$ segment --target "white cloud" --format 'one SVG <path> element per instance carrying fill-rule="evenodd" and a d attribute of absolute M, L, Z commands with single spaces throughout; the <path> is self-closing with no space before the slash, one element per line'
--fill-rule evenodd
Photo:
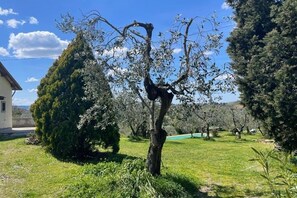
<path fill-rule="evenodd" d="M 121 48 L 117 47 L 118 48 L 114 48 L 110 50 L 104 50 L 103 55 L 108 56 L 121 57 L 125 56 L 128 50 L 128 48 L 124 47 Z"/>
<path fill-rule="evenodd" d="M 224 2 L 221 6 L 222 9 L 227 10 L 232 8 L 227 4 L 229 3 L 225 2 Z"/>
<path fill-rule="evenodd" d="M 10 9 L 3 9 L 1 6 L 0 9 L 0 15 L 5 15 L 5 16 L 10 14 L 14 14 L 15 15 L 19 13 L 14 12 L 13 9 L 9 8 Z"/>
<path fill-rule="evenodd" d="M 173 51 L 174 54 L 177 54 L 181 52 L 183 50 L 179 48 L 175 48 Z"/>
<path fill-rule="evenodd" d="M 29 77 L 31 78 L 26 78 L 28 79 L 24 82 L 30 83 L 28 82 L 38 82 L 40 80 L 34 77 Z"/>
<path fill-rule="evenodd" d="M 4 48 L 2 47 L 0 47 L 0 56 L 9 56 L 9 52 Z"/>
<path fill-rule="evenodd" d="M 1 19 L 0 21 L 0 25 L 2 25 L 4 23 Z"/>
<path fill-rule="evenodd" d="M 217 77 L 216 76 L 216 80 L 226 80 L 227 79 L 234 80 L 234 76 L 231 74 L 223 74 L 221 75 Z"/>
<path fill-rule="evenodd" d="M 110 69 L 107 74 L 107 76 L 113 76 L 117 74 L 118 75 L 124 75 L 128 70 L 125 68 L 115 67 L 117 68 Z"/>
<path fill-rule="evenodd" d="M 207 56 L 207 57 L 212 55 L 213 54 L 215 53 L 212 51 L 206 51 L 202 53 L 205 55 L 203 56 Z"/>
<path fill-rule="evenodd" d="M 10 19 L 6 21 L 7 25 L 12 28 L 17 28 L 18 25 L 24 25 L 26 22 L 23 20 L 19 20 L 21 21 L 14 19 Z"/>
<path fill-rule="evenodd" d="M 9 49 L 13 49 L 13 54 L 18 58 L 50 58 L 54 59 L 57 58 L 68 45 L 70 43 L 66 40 L 62 40 L 53 33 L 52 32 L 44 31 L 35 31 L 37 32 L 21 33 L 15 35 L 13 32 L 10 36 L 9 41 Z"/>
<path fill-rule="evenodd" d="M 39 90 L 37 89 L 28 89 L 28 92 L 32 93 L 33 92 L 37 92 Z"/>
<path fill-rule="evenodd" d="M 40 22 L 34 17 L 30 17 L 29 22 L 31 24 L 38 24 Z"/>

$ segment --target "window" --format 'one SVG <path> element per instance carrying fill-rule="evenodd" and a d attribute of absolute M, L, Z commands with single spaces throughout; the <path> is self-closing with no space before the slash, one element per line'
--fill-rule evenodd
<path fill-rule="evenodd" d="M 6 103 L 2 101 L 1 104 L 1 112 L 6 112 Z"/>

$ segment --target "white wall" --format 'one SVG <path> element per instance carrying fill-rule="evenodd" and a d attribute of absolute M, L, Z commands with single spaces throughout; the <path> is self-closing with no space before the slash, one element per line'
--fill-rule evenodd
<path fill-rule="evenodd" d="M 0 108 L 0 129 L 3 128 L 11 128 L 12 126 L 12 90 L 11 86 L 7 80 L 2 76 L 0 74 L 0 96 L 4 96 L 5 97 L 4 100 L 0 100 L 0 106 L 2 101 L 5 101 L 6 105 L 6 110 L 5 112 L 1 112 L 1 105 Z"/>

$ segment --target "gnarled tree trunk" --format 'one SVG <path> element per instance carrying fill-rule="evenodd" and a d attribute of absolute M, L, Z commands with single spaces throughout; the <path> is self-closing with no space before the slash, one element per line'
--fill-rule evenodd
<path fill-rule="evenodd" d="M 206 125 L 206 132 L 207 136 L 206 139 L 209 140 L 210 138 L 210 128 L 209 130 L 210 126 L 208 122 Z"/>
<path fill-rule="evenodd" d="M 166 140 L 167 133 L 162 127 L 164 119 L 165 116 L 172 102 L 174 95 L 170 93 L 165 89 L 160 88 L 156 87 L 153 83 L 149 78 L 150 77 L 146 77 L 145 82 L 144 82 L 146 90 L 148 94 L 148 98 L 153 101 L 159 97 L 161 101 L 161 105 L 159 114 L 156 121 L 155 120 L 154 128 L 149 132 L 151 132 L 150 137 L 150 144 L 147 157 L 147 168 L 149 172 L 153 175 L 160 175 L 161 165 L 161 161 L 162 149 L 164 144 Z"/>

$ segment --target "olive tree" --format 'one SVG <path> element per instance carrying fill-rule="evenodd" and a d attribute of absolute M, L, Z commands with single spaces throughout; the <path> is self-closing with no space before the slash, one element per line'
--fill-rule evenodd
<path fill-rule="evenodd" d="M 170 107 L 174 98 L 184 103 L 190 103 L 194 101 L 198 98 L 206 96 L 213 92 L 223 88 L 223 82 L 217 78 L 222 72 L 218 66 L 211 59 L 211 53 L 218 53 L 221 46 L 220 40 L 222 35 L 217 28 L 218 24 L 215 20 L 215 16 L 208 19 L 196 17 L 194 18 L 184 18 L 177 16 L 172 28 L 165 32 L 160 32 L 153 36 L 155 26 L 151 23 L 146 23 L 135 21 L 121 27 L 118 27 L 97 12 L 93 12 L 76 22 L 71 15 L 66 15 L 62 17 L 62 21 L 59 25 L 60 29 L 66 32 L 78 32 L 83 31 L 85 37 L 90 43 L 97 54 L 97 61 L 105 70 L 106 74 L 112 73 L 110 81 L 113 85 L 121 86 L 113 90 L 118 90 L 123 88 L 132 90 L 137 95 L 149 112 L 150 116 L 150 144 L 147 159 L 147 170 L 154 175 L 159 175 L 161 172 L 161 156 L 163 145 L 165 142 L 167 133 L 162 127 L 164 118 Z M 146 102 L 145 97 L 150 101 Z M 158 107 L 158 111 L 154 110 Z"/>
<path fill-rule="evenodd" d="M 142 103 L 134 93 L 130 91 L 126 90 L 127 91 L 122 91 L 116 98 L 117 115 L 117 119 L 120 124 L 124 127 L 128 127 L 131 131 L 130 135 L 132 136 L 136 136 L 147 137 L 148 124 L 148 120 L 149 116 L 147 110 Z"/>
<path fill-rule="evenodd" d="M 195 105 L 193 108 L 193 113 L 196 117 L 202 121 L 203 125 L 202 130 L 202 135 L 205 131 L 206 133 L 206 138 L 204 139 L 210 139 L 210 127 L 215 125 L 217 123 L 216 120 L 217 116 L 216 115 L 219 110 L 220 104 L 214 103 L 210 103 L 210 104 L 199 106 Z"/>

